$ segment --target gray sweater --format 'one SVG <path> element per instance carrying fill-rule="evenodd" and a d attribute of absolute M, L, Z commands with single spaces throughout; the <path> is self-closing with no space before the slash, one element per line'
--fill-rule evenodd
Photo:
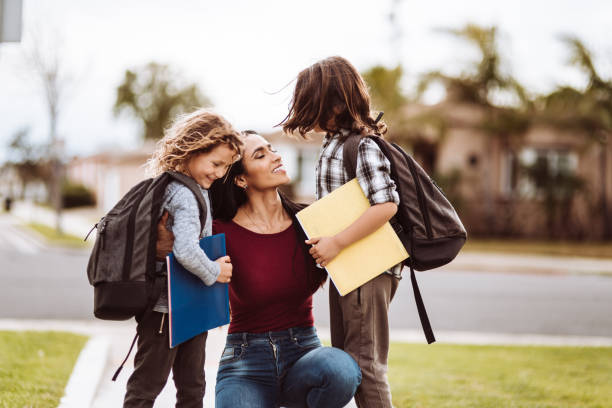
<path fill-rule="evenodd" d="M 198 203 L 191 190 L 178 181 L 173 181 L 168 184 L 164 196 L 162 208 L 168 211 L 170 215 L 167 226 L 174 235 L 173 253 L 180 264 L 199 278 L 208 286 L 214 284 L 220 272 L 220 266 L 214 260 L 210 260 L 199 246 L 199 239 L 212 234 L 212 219 L 208 191 L 200 187 L 203 196 L 207 205 L 207 215 L 205 225 L 201 229 Z M 164 313 L 168 312 L 167 288 L 162 293 L 153 310 Z M 161 262 L 157 266 L 163 268 L 165 263 Z"/>

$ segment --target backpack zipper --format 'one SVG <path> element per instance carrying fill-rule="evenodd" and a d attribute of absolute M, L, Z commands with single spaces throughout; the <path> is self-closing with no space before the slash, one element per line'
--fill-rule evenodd
<path fill-rule="evenodd" d="M 163 334 L 163 327 L 166 313 L 162 313 L 162 316 L 160 325 L 159 329 L 158 334 Z"/>

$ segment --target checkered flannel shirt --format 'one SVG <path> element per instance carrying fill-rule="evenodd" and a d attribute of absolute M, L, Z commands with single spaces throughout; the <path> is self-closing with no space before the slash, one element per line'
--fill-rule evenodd
<path fill-rule="evenodd" d="M 390 163 L 376 143 L 370 139 L 364 139 L 359 142 L 356 175 L 359 183 L 371 205 L 381 204 L 387 202 L 393 202 L 399 205 L 399 198 L 394 181 L 390 178 Z M 326 134 L 320 153 L 316 169 L 316 191 L 317 199 L 322 198 L 350 180 L 344 168 L 343 159 L 343 141 L 339 133 L 334 135 Z M 396 277 L 401 278 L 402 265 L 398 264 L 386 271 Z M 341 130 L 344 137 L 350 133 L 346 130 Z"/>

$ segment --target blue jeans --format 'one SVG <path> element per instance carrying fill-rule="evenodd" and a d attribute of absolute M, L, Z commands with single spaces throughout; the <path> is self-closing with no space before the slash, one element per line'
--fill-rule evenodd
<path fill-rule="evenodd" d="M 336 348 L 322 346 L 314 328 L 293 328 L 285 331 L 261 333 L 233 333 L 228 335 L 226 345 L 220 360 L 216 383 L 216 408 L 267 408 L 283 406 L 288 407 L 323 407 L 328 408 L 343 407 L 350 401 L 361 381 L 361 372 L 356 362 L 345 352 Z"/>

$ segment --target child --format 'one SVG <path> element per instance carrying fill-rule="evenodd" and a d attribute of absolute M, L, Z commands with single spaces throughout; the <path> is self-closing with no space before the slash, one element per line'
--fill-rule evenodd
<path fill-rule="evenodd" d="M 304 137 L 307 132 L 313 130 L 326 133 L 316 170 L 317 198 L 321 198 L 350 180 L 344 169 L 342 150 L 343 141 L 346 136 L 353 134 L 365 135 L 386 133 L 386 125 L 373 119 L 370 110 L 370 100 L 365 82 L 350 62 L 340 57 L 331 57 L 318 62 L 299 73 L 288 115 L 281 123 L 284 131 L 290 133 L 296 130 Z M 388 308 L 401 277 L 401 265 L 397 265 L 390 270 L 342 297 L 331 282 L 329 291 L 330 301 L 330 320 L 332 345 L 348 352 L 359 364 L 363 376 L 361 385 L 354 397 L 359 408 L 391 407 L 391 395 L 386 373 L 389 343 Z M 390 175 L 390 164 L 374 141 L 362 138 L 359 145 L 356 174 L 360 185 L 371 203 L 371 207 L 357 220 L 343 231 L 332 237 L 315 237 L 305 242 L 312 245 L 310 252 L 318 264 L 324 268 L 341 250 L 378 229 L 396 213 L 399 197 Z"/>
<path fill-rule="evenodd" d="M 192 177 L 199 185 L 208 207 L 205 225 L 200 225 L 199 210 L 197 201 L 191 190 L 177 181 L 169 182 L 165 192 L 162 207 L 169 213 L 168 226 L 175 237 L 173 251 L 177 259 L 184 267 L 197 276 L 208 286 L 216 282 L 229 283 L 233 269 L 228 256 L 211 261 L 200 248 L 198 244 L 200 238 L 212 234 L 211 208 L 207 190 L 215 180 L 224 176 L 231 165 L 239 157 L 242 144 L 238 134 L 224 118 L 208 110 L 201 109 L 179 118 L 158 145 L 149 165 L 155 175 L 167 170 L 174 170 Z M 157 301 L 152 312 L 138 322 L 138 349 L 134 361 L 135 369 L 128 381 L 124 407 L 152 407 L 157 396 L 164 387 L 171 369 L 177 392 L 177 407 L 202 407 L 205 389 L 204 368 L 206 333 L 201 334 L 174 348 L 169 349 L 168 330 L 168 300 L 166 289 Z M 160 262 L 157 267 L 164 268 L 165 264 Z"/>

